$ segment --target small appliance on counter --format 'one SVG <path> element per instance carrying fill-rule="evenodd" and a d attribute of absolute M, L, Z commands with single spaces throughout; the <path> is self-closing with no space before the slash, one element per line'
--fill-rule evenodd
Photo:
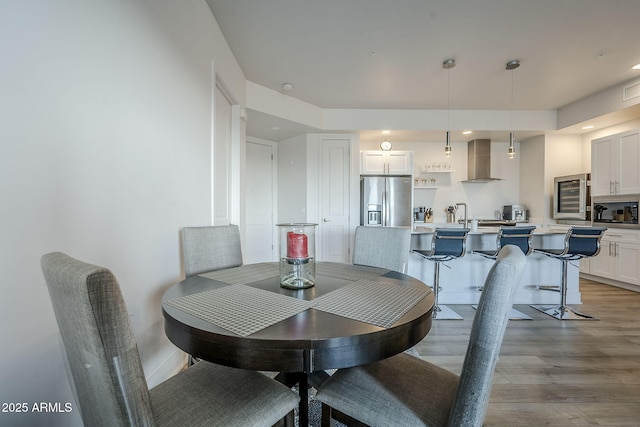
<path fill-rule="evenodd" d="M 603 220 L 603 215 L 604 211 L 608 210 L 608 207 L 601 204 L 595 204 L 593 210 L 595 214 L 594 218 L 594 222 L 599 222 Z"/>
<path fill-rule="evenodd" d="M 513 204 L 515 205 L 504 205 L 502 212 L 502 219 L 506 221 L 521 222 L 527 222 L 527 209 L 522 205 Z"/>

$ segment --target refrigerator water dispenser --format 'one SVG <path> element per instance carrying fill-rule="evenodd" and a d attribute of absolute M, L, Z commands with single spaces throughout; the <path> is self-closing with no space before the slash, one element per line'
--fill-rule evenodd
<path fill-rule="evenodd" d="M 367 225 L 382 225 L 381 221 L 382 217 L 382 205 L 371 204 L 369 205 L 368 206 L 368 220 Z"/>

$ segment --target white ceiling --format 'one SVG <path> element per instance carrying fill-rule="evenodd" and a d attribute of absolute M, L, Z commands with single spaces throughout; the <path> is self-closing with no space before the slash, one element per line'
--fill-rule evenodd
<path fill-rule="evenodd" d="M 322 108 L 392 109 L 553 110 L 601 90 L 640 76 L 631 66 L 640 62 L 640 0 L 284 0 L 207 0 L 230 47 L 249 81 L 280 92 L 284 82 L 293 83 L 294 89 L 286 94 Z M 314 129 L 250 111 L 247 134 L 276 141 Z M 513 58 L 521 61 L 521 68 L 506 72 L 505 63 Z M 361 131 L 361 140 L 380 139 L 379 131 Z M 442 69 L 442 61 L 453 57 L 458 65 L 449 71 Z M 407 133 L 402 140 L 429 138 L 428 134 Z"/>

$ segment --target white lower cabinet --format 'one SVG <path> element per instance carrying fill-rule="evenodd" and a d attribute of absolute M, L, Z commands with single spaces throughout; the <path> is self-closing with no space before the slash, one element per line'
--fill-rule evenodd
<path fill-rule="evenodd" d="M 632 284 L 640 285 L 640 249 L 639 232 L 635 231 L 620 230 L 608 230 L 603 238 L 601 242 L 601 251 L 597 256 L 590 259 L 590 274 L 596 276 Z"/>

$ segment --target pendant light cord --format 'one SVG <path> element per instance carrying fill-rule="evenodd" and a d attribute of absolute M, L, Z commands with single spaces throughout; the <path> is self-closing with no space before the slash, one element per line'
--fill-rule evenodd
<path fill-rule="evenodd" d="M 511 107 L 510 122 L 511 132 L 513 132 L 513 118 L 514 98 L 514 71 L 512 68 L 511 73 L 511 101 L 510 99 Z"/>
<path fill-rule="evenodd" d="M 448 102 L 447 106 L 448 110 L 448 118 L 447 131 L 450 131 L 450 71 L 452 70 L 448 69 L 447 70 L 447 86 Z"/>

